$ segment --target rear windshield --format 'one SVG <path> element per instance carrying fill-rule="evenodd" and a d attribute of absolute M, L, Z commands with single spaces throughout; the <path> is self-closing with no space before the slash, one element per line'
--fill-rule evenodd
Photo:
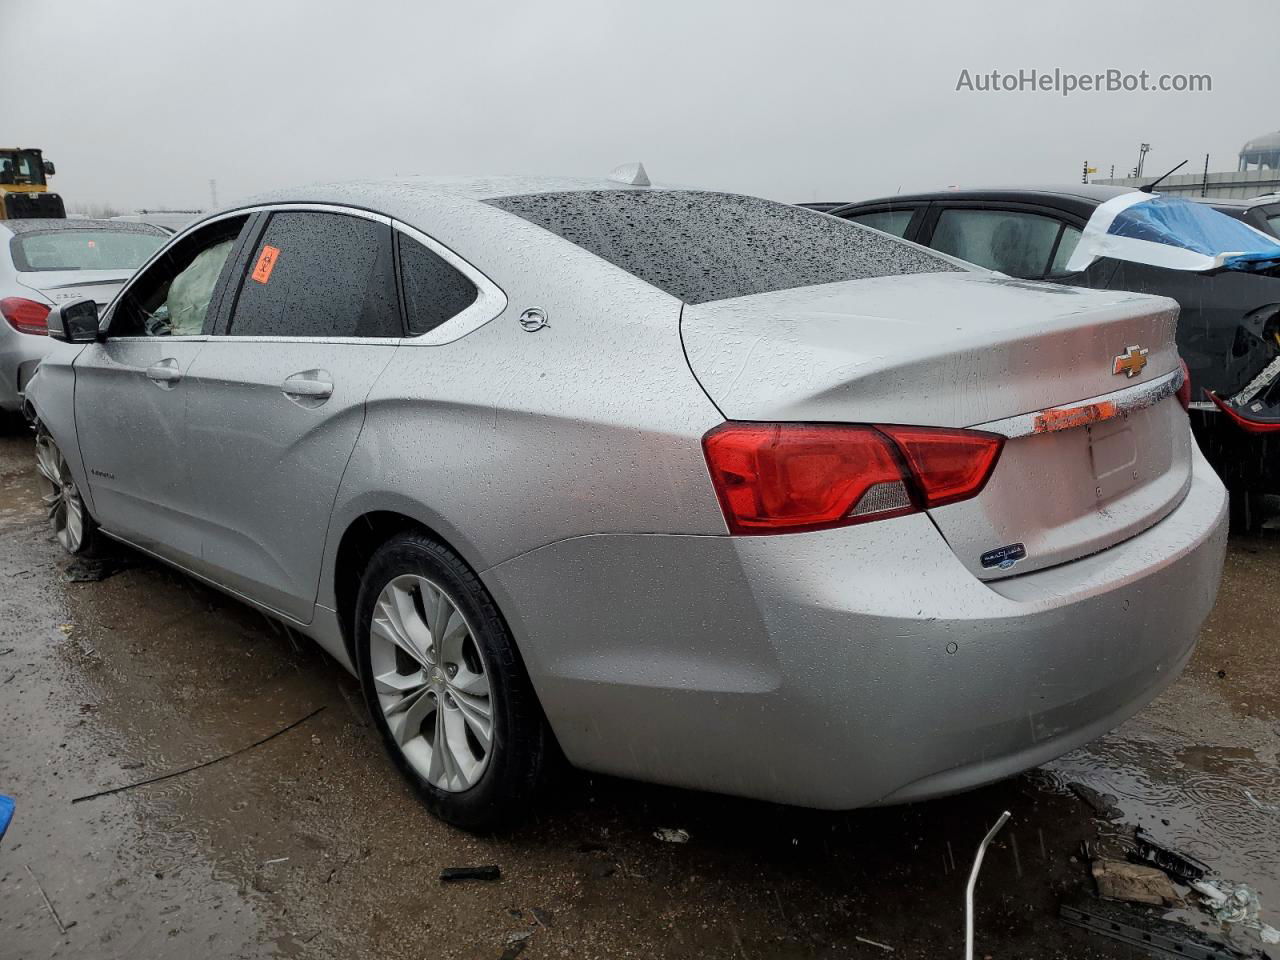
<path fill-rule="evenodd" d="M 847 280 L 895 275 L 956 271 L 962 269 L 938 257 L 883 234 L 825 214 L 749 196 L 693 191 L 610 191 L 605 190 L 522 195 L 492 199 L 487 202 L 550 231 L 689 304 L 693 304 Z"/>
<path fill-rule="evenodd" d="M 154 234 L 132 231 L 120 232 L 105 230 L 76 229 L 42 233 L 23 233 L 9 241 L 16 271 L 97 270 L 131 270 L 141 266 L 166 240 L 168 236 L 159 231 Z"/>

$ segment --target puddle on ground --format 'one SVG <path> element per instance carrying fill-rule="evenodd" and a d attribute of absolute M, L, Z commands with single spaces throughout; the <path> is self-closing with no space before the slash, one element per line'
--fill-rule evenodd
<path fill-rule="evenodd" d="M 1199 745 L 1168 732 L 1158 740 L 1112 734 L 1041 769 L 1056 788 L 1066 791 L 1069 783 L 1080 783 L 1113 797 L 1122 814 L 1121 823 L 1141 827 L 1159 844 L 1201 860 L 1228 883 L 1248 883 L 1261 897 L 1261 920 L 1280 927 L 1280 770 L 1273 762 L 1260 760 L 1252 747 Z"/>

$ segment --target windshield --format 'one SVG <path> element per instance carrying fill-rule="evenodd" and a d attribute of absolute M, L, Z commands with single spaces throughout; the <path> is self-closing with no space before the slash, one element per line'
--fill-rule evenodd
<path fill-rule="evenodd" d="M 46 183 L 40 151 L 34 150 L 0 150 L 0 185 L 41 185 Z"/>
<path fill-rule="evenodd" d="M 147 260 L 166 240 L 166 234 L 130 231 L 118 232 L 105 230 L 65 230 L 18 235 L 10 241 L 15 268 L 20 272 L 67 270 L 134 270 Z"/>
<path fill-rule="evenodd" d="M 604 190 L 508 196 L 487 202 L 547 229 L 686 303 L 693 304 L 853 279 L 961 270 L 948 261 L 883 233 L 806 209 L 749 196 L 693 191 L 624 191 Z"/>

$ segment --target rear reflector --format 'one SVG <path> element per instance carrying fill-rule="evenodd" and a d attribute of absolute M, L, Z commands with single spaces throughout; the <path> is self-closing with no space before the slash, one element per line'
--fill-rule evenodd
<path fill-rule="evenodd" d="M 47 319 L 50 309 L 49 305 L 19 297 L 0 298 L 0 313 L 14 330 L 24 334 L 47 335 Z"/>
<path fill-rule="evenodd" d="M 728 422 L 710 431 L 702 440 L 710 474 L 730 532 L 739 535 L 811 531 L 895 517 L 973 497 L 985 486 L 1003 447 L 1003 436 L 948 428 L 822 424 Z"/>

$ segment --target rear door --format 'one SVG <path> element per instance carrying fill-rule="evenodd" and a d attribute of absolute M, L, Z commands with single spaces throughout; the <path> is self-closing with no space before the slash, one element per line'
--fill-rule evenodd
<path fill-rule="evenodd" d="M 365 398 L 404 335 L 395 277 L 390 219 L 343 208 L 287 207 L 272 209 L 246 255 L 227 309 L 188 374 L 190 482 L 186 505 L 201 530 L 200 573 L 302 623 L 311 619 L 329 518 L 340 480 L 363 423 Z"/>
<path fill-rule="evenodd" d="M 235 246 L 248 228 L 249 214 L 220 219 L 175 242 L 141 270 L 106 315 L 106 341 L 86 345 L 75 361 L 75 403 L 77 431 L 95 516 L 106 530 L 183 565 L 191 565 L 199 556 L 199 537 L 187 514 L 187 407 L 190 366 L 203 347 L 210 320 L 229 277 Z"/>

